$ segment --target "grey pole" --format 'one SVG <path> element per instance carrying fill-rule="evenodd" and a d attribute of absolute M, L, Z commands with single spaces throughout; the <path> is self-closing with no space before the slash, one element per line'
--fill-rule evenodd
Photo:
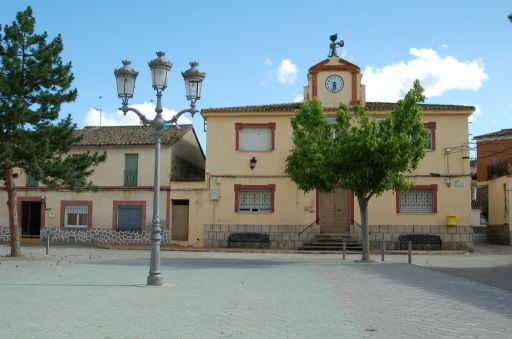
<path fill-rule="evenodd" d="M 161 286 L 163 283 L 163 279 L 160 270 L 160 246 L 162 237 L 161 232 L 159 212 L 160 180 L 160 161 L 161 139 L 161 130 L 163 127 L 164 121 L 161 115 L 163 110 L 161 106 L 161 91 L 157 91 L 157 105 L 155 109 L 157 115 L 151 123 L 155 131 L 155 158 L 154 181 L 153 213 L 151 236 L 151 248 L 150 269 L 146 284 L 153 286 Z"/>
<path fill-rule="evenodd" d="M 49 253 L 50 239 L 50 235 L 48 232 L 46 247 L 46 255 L 50 254 Z"/>
<path fill-rule="evenodd" d="M 342 242 L 342 259 L 345 260 L 346 256 L 346 239 L 343 239 Z"/>
<path fill-rule="evenodd" d="M 408 263 L 411 264 L 412 262 L 412 241 L 408 241 Z"/>
<path fill-rule="evenodd" d="M 385 245 L 385 240 L 381 240 L 381 260 L 383 263 L 384 259 Z"/>

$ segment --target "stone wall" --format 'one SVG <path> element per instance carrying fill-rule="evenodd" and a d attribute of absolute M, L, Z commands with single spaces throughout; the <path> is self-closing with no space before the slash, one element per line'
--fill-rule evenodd
<path fill-rule="evenodd" d="M 431 234 L 440 235 L 443 243 L 442 249 L 451 250 L 469 250 L 473 248 L 473 232 L 471 226 L 423 225 L 371 225 L 369 231 L 370 248 L 375 249 L 380 249 L 380 244 L 381 240 L 385 240 L 387 249 L 399 249 L 399 236 L 403 234 Z M 361 240 L 361 225 L 352 225 L 351 230 L 354 240 Z M 427 244 L 425 248 L 429 246 Z"/>
<path fill-rule="evenodd" d="M 270 242 L 270 248 L 277 249 L 296 249 L 302 246 L 307 242 L 312 240 L 319 231 L 319 225 L 312 226 L 299 235 L 299 233 L 308 225 L 266 225 L 232 224 L 206 224 L 204 227 L 204 247 L 224 248 L 229 246 L 227 240 L 230 233 L 241 232 L 250 232 L 265 233 L 269 234 Z M 266 248 L 268 244 L 256 243 L 233 243 L 231 247 L 261 247 Z"/>
<path fill-rule="evenodd" d="M 40 237 L 41 241 L 45 241 L 49 235 L 51 244 L 99 244 L 103 243 L 108 244 L 150 244 L 150 233 L 149 229 L 141 231 L 117 231 L 112 229 L 94 228 L 89 230 L 83 229 L 72 229 L 50 228 L 48 227 L 41 230 Z M 10 235 L 9 228 L 0 227 L 0 243 L 9 243 L 10 239 Z M 166 231 L 162 231 L 162 239 L 161 244 L 165 245 L 170 243 L 170 234 Z"/>
<path fill-rule="evenodd" d="M 503 245 L 510 245 L 512 244 L 510 234 L 509 225 L 507 224 L 503 224 L 505 225 L 487 225 L 487 238 L 490 243 L 498 244 Z"/>

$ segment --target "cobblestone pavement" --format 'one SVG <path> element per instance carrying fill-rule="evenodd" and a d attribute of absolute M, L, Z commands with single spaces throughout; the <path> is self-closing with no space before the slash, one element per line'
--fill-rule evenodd
<path fill-rule="evenodd" d="M 346 262 L 341 261 L 339 255 L 322 255 L 279 253 L 165 252 L 161 254 L 165 286 L 161 288 L 141 287 L 147 277 L 149 252 L 137 250 L 107 250 L 92 248 L 52 248 L 49 256 L 45 256 L 43 247 L 24 247 L 25 257 L 20 259 L 6 258 L 8 246 L 0 247 L 0 338 L 7 338 L 252 338 L 508 338 L 512 327 L 512 294 L 504 290 L 417 266 L 394 262 L 357 263 L 358 256 L 349 256 Z"/>

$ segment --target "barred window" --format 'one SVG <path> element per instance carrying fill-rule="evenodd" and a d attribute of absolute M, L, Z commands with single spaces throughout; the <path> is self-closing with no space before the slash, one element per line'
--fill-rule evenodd
<path fill-rule="evenodd" d="M 399 192 L 399 212 L 404 213 L 412 212 L 427 213 L 435 213 L 435 195 L 436 193 L 434 189 L 414 189 L 407 192 Z"/>
<path fill-rule="evenodd" d="M 135 205 L 119 205 L 117 209 L 117 228 L 121 230 L 125 230 L 130 229 L 130 230 L 137 229 L 142 229 L 142 207 Z"/>
<path fill-rule="evenodd" d="M 89 223 L 89 205 L 66 205 L 64 208 L 64 226 L 67 228 L 87 228 Z"/>
<path fill-rule="evenodd" d="M 274 212 L 274 197 L 275 185 L 271 184 L 272 185 L 241 185 L 235 184 L 235 212 L 251 212 L 256 213 L 260 212 L 265 213 Z"/>

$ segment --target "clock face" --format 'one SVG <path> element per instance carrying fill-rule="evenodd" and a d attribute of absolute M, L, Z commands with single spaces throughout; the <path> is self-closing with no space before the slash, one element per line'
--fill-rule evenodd
<path fill-rule="evenodd" d="M 325 85 L 328 91 L 332 93 L 336 93 L 342 90 L 344 86 L 344 82 L 342 78 L 338 75 L 332 75 L 328 76 L 325 82 Z"/>

